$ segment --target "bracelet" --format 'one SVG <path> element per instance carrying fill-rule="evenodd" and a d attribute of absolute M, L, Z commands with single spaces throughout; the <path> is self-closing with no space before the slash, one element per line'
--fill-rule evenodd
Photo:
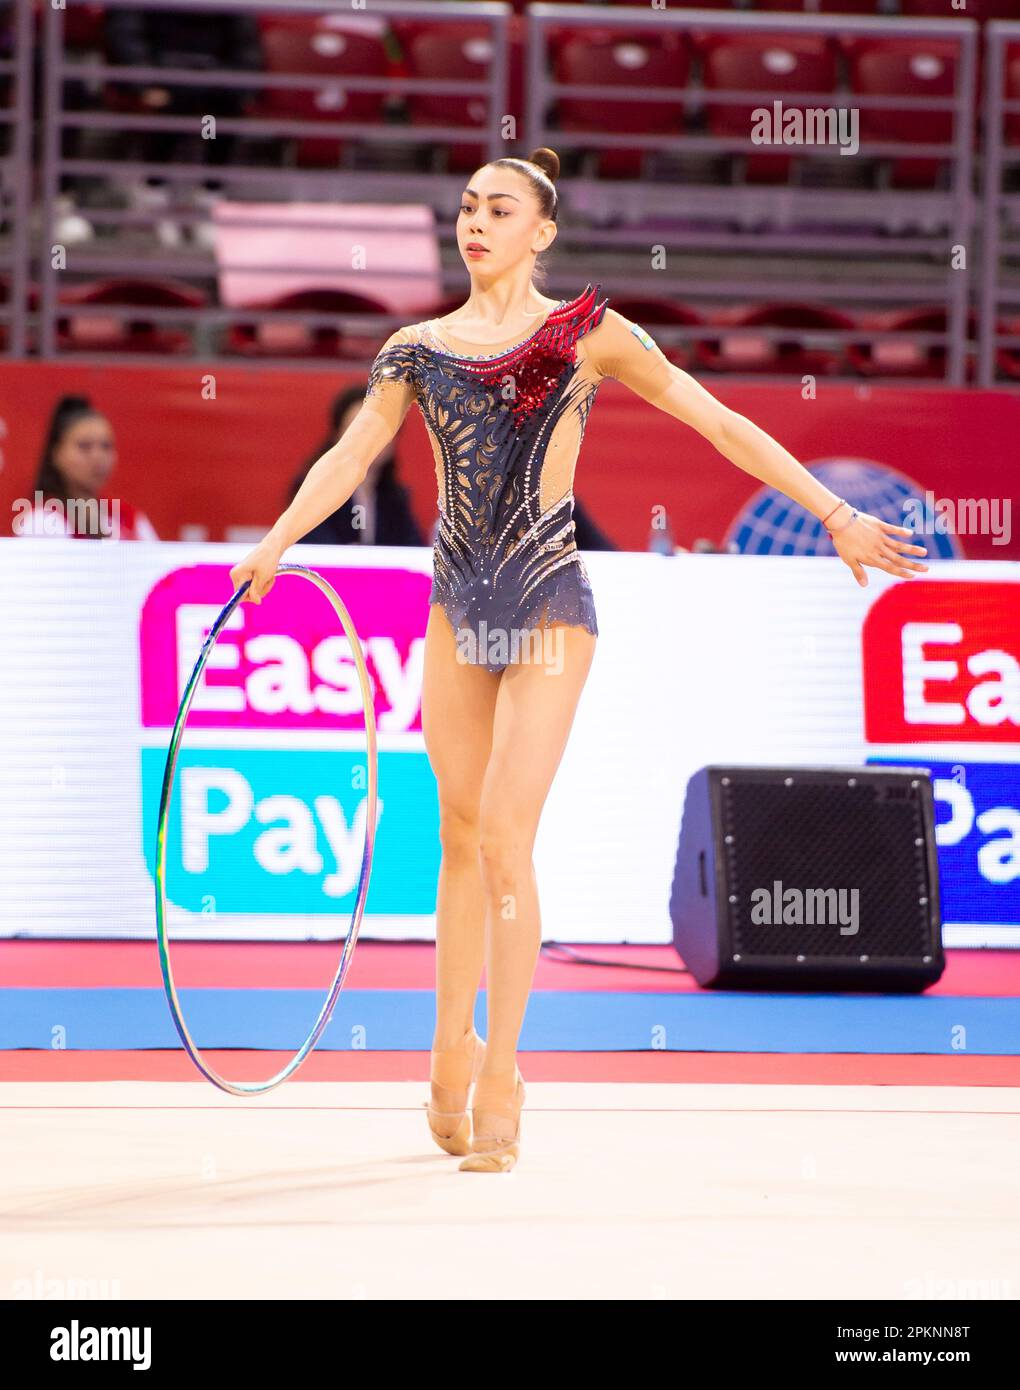
<path fill-rule="evenodd" d="M 850 519 L 842 526 L 838 527 L 835 531 L 827 529 L 827 534 L 831 539 L 833 535 L 841 532 L 849 527 L 860 514 L 856 509 L 852 509 Z"/>
<path fill-rule="evenodd" d="M 830 517 L 842 506 L 847 505 L 845 499 L 841 499 L 837 504 L 825 517 L 821 519 L 821 524 L 824 526 Z"/>

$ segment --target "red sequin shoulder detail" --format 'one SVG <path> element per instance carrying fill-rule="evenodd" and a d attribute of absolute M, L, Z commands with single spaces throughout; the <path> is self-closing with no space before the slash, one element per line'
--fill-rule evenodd
<path fill-rule="evenodd" d="M 576 341 L 601 322 L 609 299 L 598 300 L 600 285 L 589 283 L 582 293 L 552 311 L 540 329 L 528 339 L 498 356 L 481 359 L 454 357 L 458 367 L 486 386 L 496 388 L 512 373 L 516 384 L 513 412 L 514 423 L 518 427 L 544 405 L 554 391 L 563 386 L 563 369 L 574 361 Z"/>
<path fill-rule="evenodd" d="M 567 342 L 572 349 L 577 340 L 600 323 L 608 303 L 608 298 L 598 300 L 601 285 L 589 283 L 577 297 L 552 313 L 541 331 L 549 333 L 551 347 Z"/>

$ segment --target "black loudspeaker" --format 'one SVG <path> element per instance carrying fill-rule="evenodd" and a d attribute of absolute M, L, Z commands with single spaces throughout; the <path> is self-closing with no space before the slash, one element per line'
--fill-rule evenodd
<path fill-rule="evenodd" d="M 670 902 L 674 945 L 698 984 L 720 988 L 825 991 L 918 991 L 939 979 L 944 969 L 932 785 L 927 768 L 839 768 L 707 766 L 695 774 L 688 783 Z"/>

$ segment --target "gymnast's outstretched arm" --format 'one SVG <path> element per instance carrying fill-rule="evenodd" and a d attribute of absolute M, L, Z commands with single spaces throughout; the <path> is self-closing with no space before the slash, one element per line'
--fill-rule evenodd
<path fill-rule="evenodd" d="M 897 526 L 862 512 L 851 522 L 852 508 L 817 480 L 783 446 L 753 422 L 723 404 L 689 374 L 669 361 L 651 337 L 617 312 L 608 308 L 599 326 L 590 334 L 590 348 L 597 371 L 622 383 L 651 404 L 694 428 L 734 465 L 790 498 L 820 519 L 830 518 L 835 548 L 862 587 L 868 582 L 862 566 L 870 565 L 900 577 L 911 577 L 928 566 L 904 558 L 908 554 L 925 555 L 926 548 L 898 540 L 898 536 L 913 536 L 907 527 Z"/>
<path fill-rule="evenodd" d="M 229 572 L 235 590 L 248 579 L 252 580 L 244 600 L 258 603 L 270 592 L 282 553 L 348 500 L 364 479 L 373 461 L 398 432 L 415 393 L 407 354 L 403 351 L 410 343 L 407 329 L 400 329 L 386 341 L 372 365 L 368 392 L 357 415 L 338 441 L 312 465 L 292 501 L 260 543 Z"/>

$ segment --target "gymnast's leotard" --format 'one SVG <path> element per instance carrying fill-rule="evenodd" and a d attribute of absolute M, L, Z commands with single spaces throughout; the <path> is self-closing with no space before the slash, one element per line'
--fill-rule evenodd
<path fill-rule="evenodd" d="M 673 383 L 678 373 L 650 337 L 598 299 L 599 286 L 589 284 L 575 299 L 558 303 L 529 337 L 496 353 L 466 356 L 452 351 L 435 320 L 414 324 L 391 335 L 372 365 L 364 404 L 385 414 L 395 434 L 411 401 L 418 400 L 435 456 L 439 512 L 430 603 L 441 603 L 468 661 L 498 672 L 511 662 L 523 635 L 559 622 L 599 633 L 588 575 L 573 535 L 573 473 L 588 413 L 602 378 L 612 375 L 652 402 Z"/>

